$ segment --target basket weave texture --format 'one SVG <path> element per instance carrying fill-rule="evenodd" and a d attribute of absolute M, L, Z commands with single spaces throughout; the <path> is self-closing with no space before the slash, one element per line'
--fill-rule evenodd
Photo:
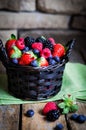
<path fill-rule="evenodd" d="M 62 57 L 61 62 L 55 65 L 50 65 L 47 67 L 39 67 L 23 66 L 15 65 L 10 62 L 5 49 L 1 40 L 0 41 L 0 59 L 2 62 L 2 63 L 6 69 L 8 81 L 8 89 L 10 93 L 16 97 L 23 99 L 38 100 L 46 99 L 51 97 L 58 93 L 60 90 L 62 85 L 62 81 L 64 69 L 67 62 L 68 62 L 71 51 L 76 41 L 75 42 L 75 39 L 68 41 L 68 42 L 65 47 L 66 47 L 66 54 Z"/>
<path fill-rule="evenodd" d="M 62 84 L 62 79 L 65 66 L 65 65 L 67 61 L 65 59 L 64 62 L 60 63 L 57 65 L 41 68 L 39 68 L 35 67 L 35 68 L 28 66 L 23 66 L 19 67 L 13 66 L 7 68 L 8 84 L 8 88 L 9 92 L 11 92 L 15 97 L 23 99 L 38 100 L 46 99 L 51 97 L 58 93 L 60 91 Z"/>

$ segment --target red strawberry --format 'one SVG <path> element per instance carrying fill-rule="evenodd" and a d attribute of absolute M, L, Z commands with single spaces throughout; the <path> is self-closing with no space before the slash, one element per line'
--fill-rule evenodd
<path fill-rule="evenodd" d="M 29 65 L 34 59 L 35 58 L 30 56 L 32 55 L 25 53 L 23 53 L 19 61 L 19 64 L 22 65 Z"/>
<path fill-rule="evenodd" d="M 20 38 L 15 42 L 17 43 L 15 43 L 17 47 L 21 50 L 23 50 L 25 48 L 24 39 L 25 38 Z"/>
<path fill-rule="evenodd" d="M 36 42 L 32 44 L 32 48 L 35 49 L 40 50 L 38 51 L 42 51 L 43 45 L 43 44 L 39 42 Z"/>
<path fill-rule="evenodd" d="M 11 34 L 11 38 L 7 41 L 5 46 L 7 51 L 9 51 L 10 48 L 15 45 L 16 39 L 15 35 L 13 34 Z"/>
<path fill-rule="evenodd" d="M 38 60 L 38 62 L 39 66 L 43 67 L 44 66 L 48 66 L 49 65 L 47 60 L 43 57 L 40 57 Z"/>
<path fill-rule="evenodd" d="M 55 102 L 49 102 L 47 103 L 46 103 L 45 107 L 44 105 L 43 111 L 42 111 L 45 116 L 49 111 L 53 110 L 57 110 L 58 108 Z"/>
<path fill-rule="evenodd" d="M 61 57 L 65 55 L 65 49 L 63 45 L 59 43 L 55 45 L 54 46 L 54 47 L 52 55 L 55 57 L 56 56 Z"/>
<path fill-rule="evenodd" d="M 12 47 L 8 52 L 8 57 L 10 58 L 11 55 L 15 53 L 15 51 Z"/>
<path fill-rule="evenodd" d="M 54 39 L 51 37 L 47 39 L 54 45 L 56 44 Z"/>
<path fill-rule="evenodd" d="M 49 48 L 45 48 L 41 51 L 40 55 L 43 57 L 47 58 L 51 56 L 51 52 Z"/>

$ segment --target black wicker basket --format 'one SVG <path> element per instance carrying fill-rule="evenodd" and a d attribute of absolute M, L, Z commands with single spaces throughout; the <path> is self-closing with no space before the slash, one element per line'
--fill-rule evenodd
<path fill-rule="evenodd" d="M 8 89 L 11 94 L 18 98 L 19 98 L 27 100 L 41 100 L 49 98 L 53 96 L 58 93 L 61 89 L 62 84 L 63 72 L 64 72 L 65 66 L 68 61 L 70 53 L 72 49 L 73 45 L 75 41 L 73 40 L 66 45 L 68 49 L 66 55 L 62 58 L 61 62 L 53 66 L 43 67 L 39 67 L 23 66 L 19 66 L 11 64 L 6 64 L 2 62 L 6 68 L 7 75 L 8 81 Z"/>

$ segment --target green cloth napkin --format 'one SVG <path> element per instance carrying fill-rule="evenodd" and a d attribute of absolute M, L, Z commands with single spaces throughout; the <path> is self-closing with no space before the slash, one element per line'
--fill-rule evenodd
<path fill-rule="evenodd" d="M 16 98 L 8 93 L 7 88 L 7 81 L 6 77 L 7 79 L 6 75 L 0 75 L 0 105 L 13 104 L 18 104 L 31 103 L 44 102 L 51 101 L 55 101 L 61 99 L 63 95 L 71 94 L 74 97 L 80 101 L 81 101 L 85 102 L 86 100 L 86 66 L 82 64 L 76 63 L 67 63 L 65 69 L 63 77 L 63 82 L 61 90 L 57 95 L 49 99 L 40 101 L 26 101 Z"/>

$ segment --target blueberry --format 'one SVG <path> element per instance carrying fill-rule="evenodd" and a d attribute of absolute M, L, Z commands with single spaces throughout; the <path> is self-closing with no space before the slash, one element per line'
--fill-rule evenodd
<path fill-rule="evenodd" d="M 48 62 L 49 62 L 49 65 L 55 65 L 56 63 L 56 61 L 54 59 L 50 58 Z"/>
<path fill-rule="evenodd" d="M 40 51 L 36 49 L 33 49 L 33 53 L 37 55 L 39 58 L 40 56 Z"/>
<path fill-rule="evenodd" d="M 54 57 L 52 56 L 51 54 L 47 59 L 48 61 Z"/>
<path fill-rule="evenodd" d="M 56 125 L 55 130 L 62 130 L 63 129 L 63 125 L 60 123 Z"/>
<path fill-rule="evenodd" d="M 34 115 L 34 111 L 31 109 L 30 109 L 26 112 L 26 116 L 31 117 Z"/>
<path fill-rule="evenodd" d="M 26 46 L 22 51 L 24 53 L 28 51 L 29 51 L 29 47 Z"/>
<path fill-rule="evenodd" d="M 86 117 L 84 115 L 80 115 L 78 116 L 76 121 L 79 123 L 84 123 L 86 121 Z"/>
<path fill-rule="evenodd" d="M 60 58 L 57 56 L 53 57 L 53 58 L 56 62 L 60 62 Z"/>
<path fill-rule="evenodd" d="M 30 65 L 34 67 L 37 67 L 38 65 L 38 64 L 37 60 L 33 60 Z"/>
<path fill-rule="evenodd" d="M 18 59 L 17 58 L 13 58 L 12 61 L 13 63 L 18 64 Z"/>
<path fill-rule="evenodd" d="M 72 114 L 70 118 L 70 119 L 75 120 L 77 119 L 78 115 L 79 114 Z"/>

